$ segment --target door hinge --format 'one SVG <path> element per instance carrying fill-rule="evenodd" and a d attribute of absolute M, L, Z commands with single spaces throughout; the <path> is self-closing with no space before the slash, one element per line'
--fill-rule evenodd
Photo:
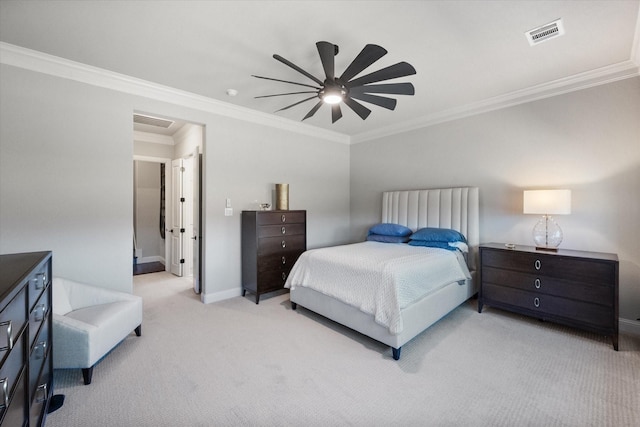
<path fill-rule="evenodd" d="M 180 259 L 180 263 L 183 264 L 185 263 L 185 259 Z"/>
<path fill-rule="evenodd" d="M 185 228 L 181 228 L 180 231 L 180 233 L 183 233 L 187 230 Z"/>
<path fill-rule="evenodd" d="M 180 202 L 185 202 L 185 198 L 183 197 L 181 197 L 180 200 Z"/>

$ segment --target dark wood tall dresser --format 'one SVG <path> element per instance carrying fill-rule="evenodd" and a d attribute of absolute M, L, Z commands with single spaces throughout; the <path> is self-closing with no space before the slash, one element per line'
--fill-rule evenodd
<path fill-rule="evenodd" d="M 255 303 L 259 303 L 260 295 L 283 288 L 290 270 L 298 258 L 306 249 L 306 210 L 289 210 L 285 211 L 242 211 L 242 279 L 243 297 L 247 291 L 255 293 Z"/>
<path fill-rule="evenodd" d="M 16 254 L 0 255 L 0 423 L 2 427 L 27 426 L 31 427 L 44 425 L 49 404 L 53 391 L 53 376 L 51 324 L 52 312 L 52 290 L 51 286 L 52 268 L 52 252 L 35 252 Z"/>
<path fill-rule="evenodd" d="M 561 249 L 556 252 L 544 251 L 528 246 L 520 246 L 510 249 L 499 243 L 480 245 L 480 288 L 478 306 L 479 313 L 485 304 L 494 307 L 598 333 L 611 337 L 613 348 L 618 351 L 618 328 L 619 324 L 618 293 L 618 257 L 614 254 Z"/>

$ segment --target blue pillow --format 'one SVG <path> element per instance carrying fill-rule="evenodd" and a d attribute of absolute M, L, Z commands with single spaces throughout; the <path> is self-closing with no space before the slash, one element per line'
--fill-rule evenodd
<path fill-rule="evenodd" d="M 452 246 L 447 242 L 428 241 L 422 240 L 412 240 L 408 242 L 408 244 L 414 246 L 422 246 L 440 248 L 449 250 L 454 251 L 458 250 L 458 248 L 454 246 Z"/>
<path fill-rule="evenodd" d="M 409 236 L 394 236 L 371 234 L 365 239 L 368 241 L 373 241 L 385 243 L 405 243 L 409 242 Z"/>
<path fill-rule="evenodd" d="M 405 226 L 397 224 L 387 223 L 381 223 L 373 226 L 369 229 L 369 235 L 375 234 L 379 235 L 392 236 L 409 236 L 413 230 Z"/>
<path fill-rule="evenodd" d="M 466 242 L 465 237 L 457 231 L 452 229 L 438 228 L 427 227 L 418 230 L 411 235 L 411 240 L 414 241 L 441 242 L 449 243 L 450 242 Z"/>

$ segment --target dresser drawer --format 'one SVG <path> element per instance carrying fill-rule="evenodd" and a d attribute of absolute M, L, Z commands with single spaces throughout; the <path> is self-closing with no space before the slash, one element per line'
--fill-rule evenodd
<path fill-rule="evenodd" d="M 262 293 L 263 292 L 267 292 L 284 288 L 284 285 L 288 276 L 289 271 L 277 270 L 271 270 L 269 271 L 258 272 L 258 291 Z"/>
<path fill-rule="evenodd" d="M 24 364 L 25 347 L 24 342 L 24 338 L 25 334 L 21 334 L 15 343 L 11 351 L 0 368 L 0 404 L 4 410 L 12 394 L 13 389 L 17 386 Z"/>
<path fill-rule="evenodd" d="M 604 306 L 548 295 L 485 283 L 483 283 L 483 297 L 487 304 L 500 306 L 500 303 L 528 311 L 530 315 L 543 318 L 547 315 L 551 315 L 555 319 L 562 318 L 583 323 L 587 323 L 597 327 L 613 329 L 613 314 L 611 309 Z"/>
<path fill-rule="evenodd" d="M 30 314 L 29 321 L 29 344 L 33 343 L 35 339 L 38 334 L 40 327 L 47 318 L 51 307 L 49 297 L 49 292 L 44 292 L 36 303 Z"/>
<path fill-rule="evenodd" d="M 257 216 L 257 224 L 260 225 L 280 224 L 297 223 L 305 223 L 305 218 L 306 214 L 305 211 L 277 211 L 275 212 L 260 212 Z"/>
<path fill-rule="evenodd" d="M 26 288 L 23 288 L 4 308 L 0 313 L 0 362 L 2 362 L 11 348 L 15 347 L 15 342 L 26 322 L 27 317 L 26 304 Z"/>
<path fill-rule="evenodd" d="M 24 416 L 25 418 L 24 409 L 26 405 L 25 395 L 25 373 L 26 369 L 23 369 L 16 381 L 15 389 L 8 408 L 0 410 L 0 418 L 1 420 L 4 412 L 4 418 L 2 424 L 4 426 L 23 426 Z M 4 397 L 0 397 L 1 402 Z"/>
<path fill-rule="evenodd" d="M 305 250 L 306 240 L 305 235 L 292 235 L 294 236 L 271 237 L 259 239 L 258 248 L 258 254 L 259 256 L 275 254 L 280 254 L 289 251 Z"/>
<path fill-rule="evenodd" d="M 44 323 L 39 335 L 33 345 L 30 356 L 29 371 L 29 389 L 32 396 L 38 384 L 38 379 L 41 371 L 49 354 L 49 327 L 48 323 Z"/>
<path fill-rule="evenodd" d="M 52 387 L 52 378 L 51 363 L 45 363 L 33 395 L 32 396 L 31 406 L 29 414 L 30 426 L 39 426 L 45 414 L 44 411 L 47 401 L 51 396 L 53 392 Z"/>
<path fill-rule="evenodd" d="M 31 310 L 38 299 L 48 284 L 51 278 L 49 276 L 49 262 L 47 262 L 36 270 L 32 274 L 29 279 L 28 287 L 29 289 L 29 310 Z"/>
<path fill-rule="evenodd" d="M 281 236 L 298 235 L 305 235 L 305 224 L 281 224 L 279 225 L 270 225 L 260 226 L 258 229 L 258 238 L 273 237 Z"/>
<path fill-rule="evenodd" d="M 258 271 L 279 270 L 287 270 L 287 271 L 291 269 L 302 252 L 303 251 L 297 250 L 295 251 L 286 251 L 281 254 L 267 255 L 263 256 L 258 259 Z"/>
<path fill-rule="evenodd" d="M 590 285 L 583 282 L 576 282 L 568 280 L 563 280 L 552 277 L 490 267 L 483 267 L 482 276 L 484 282 L 526 290 L 542 295 L 549 295 L 558 296 L 588 302 L 599 304 L 609 307 L 613 307 L 613 288 L 609 286 L 604 286 Z"/>
<path fill-rule="evenodd" d="M 557 278 L 578 281 L 600 286 L 613 286 L 611 279 L 615 272 L 615 264 L 596 260 L 566 257 L 559 257 L 552 255 L 500 250 L 482 250 L 482 266 L 490 266 L 519 271 L 527 273 L 540 274 Z"/>

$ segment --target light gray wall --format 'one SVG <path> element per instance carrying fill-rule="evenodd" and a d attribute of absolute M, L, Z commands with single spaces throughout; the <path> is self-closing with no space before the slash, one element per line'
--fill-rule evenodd
<path fill-rule="evenodd" d="M 270 199 L 273 186 L 278 182 L 289 182 L 291 190 L 290 208 L 308 210 L 308 247 L 322 246 L 344 242 L 349 228 L 349 146 L 266 126 L 250 123 L 4 65 L 0 65 L 0 253 L 54 250 L 54 274 L 130 292 L 132 288 L 131 258 L 133 194 L 133 141 L 132 116 L 134 111 L 151 111 L 165 117 L 172 117 L 205 125 L 204 168 L 204 299 L 209 301 L 240 294 L 240 210 L 257 208 L 253 200 L 264 201 Z M 234 216 L 224 217 L 224 209 L 226 197 L 232 198 Z"/>
<path fill-rule="evenodd" d="M 352 146 L 351 157 L 351 219 L 353 240 L 363 239 L 368 226 L 380 220 L 381 191 L 388 190 L 430 188 L 471 185 L 480 187 L 480 222 L 481 242 L 509 242 L 532 245 L 531 231 L 538 217 L 522 214 L 522 190 L 538 188 L 567 188 L 572 190 L 572 215 L 556 217 L 564 232 L 563 248 L 617 253 L 620 261 L 620 317 L 634 320 L 640 316 L 640 78 L 623 81 L 479 115 Z"/>

